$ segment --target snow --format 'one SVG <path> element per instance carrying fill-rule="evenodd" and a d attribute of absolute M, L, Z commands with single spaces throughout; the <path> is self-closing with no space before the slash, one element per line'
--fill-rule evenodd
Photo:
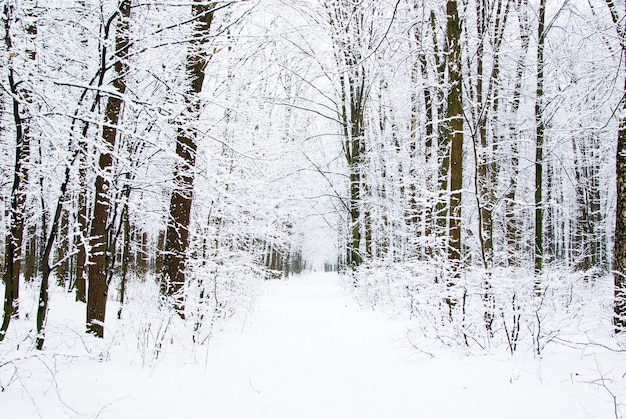
<path fill-rule="evenodd" d="M 265 281 L 256 309 L 236 314 L 204 345 L 192 345 L 181 324 L 172 324 L 175 331 L 164 343 L 158 359 L 139 341 L 140 332 L 116 330 L 108 339 L 98 340 L 70 330 L 72 326 L 57 327 L 48 332 L 65 336 L 62 344 L 51 337 L 45 352 L 14 350 L 0 344 L 0 366 L 0 385 L 5 386 L 0 398 L 2 418 L 78 418 L 83 417 L 116 418 L 498 418 L 615 418 L 613 393 L 619 403 L 626 399 L 623 353 L 549 345 L 540 359 L 531 352 L 469 354 L 461 349 L 407 339 L 407 323 L 400 318 L 390 318 L 383 313 L 363 308 L 355 303 L 343 278 L 335 274 L 311 274 L 282 281 Z M 75 310 L 83 306 L 66 297 L 55 295 L 55 312 L 64 311 L 75 318 Z M 116 320 L 107 320 L 112 329 Z M 56 323 L 63 324 L 57 314 Z"/>

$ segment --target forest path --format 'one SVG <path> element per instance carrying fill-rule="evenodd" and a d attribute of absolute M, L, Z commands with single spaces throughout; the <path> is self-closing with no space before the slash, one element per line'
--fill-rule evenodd
<path fill-rule="evenodd" d="M 416 389 L 424 386 L 424 370 L 410 360 L 416 356 L 405 337 L 406 330 L 400 325 L 358 308 L 342 287 L 341 278 L 335 274 L 312 274 L 283 281 L 268 282 L 268 293 L 261 299 L 259 309 L 251 323 L 244 328 L 239 335 L 226 332 L 217 337 L 218 353 L 211 387 L 208 391 L 210 401 L 208 409 L 212 417 L 227 418 L 392 418 L 415 417 L 415 412 L 425 411 L 424 398 L 416 396 Z M 441 403 L 445 401 L 445 392 L 440 392 Z M 427 404 L 438 402 L 431 398 Z"/>
<path fill-rule="evenodd" d="M 16 372 L 21 386 L 14 385 L 0 394 L 3 418 L 193 419 L 386 419 L 457 418 L 506 419 L 613 418 L 613 399 L 600 386 L 588 384 L 598 377 L 596 357 L 582 356 L 579 350 L 556 352 L 547 363 L 526 352 L 512 357 L 504 351 L 492 354 L 470 355 L 465 348 L 447 347 L 439 340 L 417 340 L 420 346 L 429 347 L 435 356 L 429 356 L 413 348 L 407 339 L 407 329 L 403 322 L 358 306 L 345 288 L 343 279 L 335 274 L 312 274 L 288 279 L 264 282 L 256 311 L 235 315 L 204 345 L 190 345 L 189 329 L 181 322 L 175 322 L 159 358 L 151 358 L 150 346 L 144 346 L 143 336 L 150 337 L 151 331 L 129 329 L 112 334 L 108 341 L 90 341 L 90 345 L 101 350 L 84 357 L 84 350 L 80 333 L 66 327 L 66 342 L 78 348 L 66 358 L 63 345 L 39 358 L 26 359 Z M 57 304 L 68 298 L 65 292 L 57 294 Z M 73 300 L 66 308 L 81 309 Z M 621 365 L 615 360 L 608 365 Z"/>
<path fill-rule="evenodd" d="M 208 388 L 201 388 L 202 411 L 210 418 L 337 419 L 392 418 L 396 419 L 443 418 L 563 418 L 604 417 L 586 406 L 593 406 L 595 394 L 588 393 L 588 386 L 577 387 L 572 381 L 569 373 L 577 361 L 567 357 L 544 366 L 530 354 L 513 357 L 505 353 L 484 356 L 469 356 L 461 350 L 443 347 L 440 342 L 432 342 L 436 357 L 429 356 L 413 348 L 407 338 L 407 328 L 403 323 L 357 305 L 346 289 L 344 280 L 338 274 L 309 274 L 283 281 L 268 281 L 264 283 L 267 292 L 260 299 L 258 309 L 250 319 L 240 322 L 235 319 L 213 339 L 211 352 L 206 357 Z M 184 394 L 190 401 L 190 417 L 196 417 L 198 407 L 192 394 Z"/>

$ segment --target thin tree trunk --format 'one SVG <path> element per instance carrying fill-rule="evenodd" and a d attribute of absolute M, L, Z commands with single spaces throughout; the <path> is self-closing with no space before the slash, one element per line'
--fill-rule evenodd
<path fill-rule="evenodd" d="M 128 206 L 129 185 L 125 191 L 125 198 L 126 200 L 122 215 L 123 231 L 123 249 L 121 267 L 119 306 L 117 314 L 118 319 L 121 319 L 125 300 L 127 276 L 130 257 L 130 224 Z"/>
<path fill-rule="evenodd" d="M 616 173 L 617 200 L 616 211 L 615 239 L 613 261 L 614 291 L 614 325 L 617 333 L 626 331 L 626 117 L 621 117 L 619 123 L 619 128 L 617 138 Z M 624 103 L 622 111 L 626 112 L 626 102 L 622 99 Z M 626 83 L 625 81 L 624 92 L 626 92 Z"/>
<path fill-rule="evenodd" d="M 71 175 L 71 166 L 78 156 L 78 152 L 76 152 L 73 157 L 72 161 L 66 167 L 65 172 L 50 229 L 48 236 L 43 238 L 43 245 L 44 249 L 41 259 L 42 283 L 41 281 L 36 323 L 37 331 L 36 348 L 42 351 L 45 339 L 45 327 L 47 318 L 49 297 L 48 293 L 49 281 L 50 276 L 53 270 L 60 265 L 64 261 L 58 262 L 55 266 L 50 266 L 50 259 L 57 233 L 62 222 L 63 203 L 66 198 L 67 190 Z"/>
<path fill-rule="evenodd" d="M 3 308 L 4 312 L 2 324 L 0 328 L 0 342 L 4 339 L 12 317 L 17 316 L 19 312 L 19 291 L 20 261 L 24 223 L 26 196 L 24 189 L 28 180 L 28 162 L 30 154 L 30 136 L 29 131 L 30 115 L 23 105 L 23 102 L 30 103 L 32 94 L 25 88 L 19 88 L 20 82 L 15 80 L 14 61 L 10 59 L 8 67 L 8 76 L 9 88 L 13 97 L 12 101 L 16 140 L 14 174 L 10 198 L 9 221 L 9 233 L 5 240 L 5 268 L 3 278 L 5 285 L 5 292 Z M 5 25 L 5 43 L 8 51 L 13 53 L 12 37 L 13 9 L 6 3 L 4 7 Z M 34 29 L 27 29 L 31 33 Z M 36 33 L 36 26 L 33 32 Z M 29 54 L 29 58 L 34 56 Z"/>
<path fill-rule="evenodd" d="M 506 217 L 506 233 L 508 261 L 508 265 L 514 267 L 519 266 L 519 252 L 520 248 L 519 239 L 519 223 L 515 214 L 517 185 L 517 180 L 519 172 L 519 154 L 518 139 L 519 135 L 517 125 L 515 121 L 521 102 L 522 84 L 525 58 L 528 51 L 530 40 L 530 27 L 527 12 L 527 0 L 518 0 L 515 6 L 518 14 L 520 35 L 522 46 L 522 53 L 518 59 L 516 68 L 515 81 L 510 112 L 513 120 L 509 125 L 509 141 L 511 145 L 510 156 L 510 179 L 507 191 L 505 195 Z"/>

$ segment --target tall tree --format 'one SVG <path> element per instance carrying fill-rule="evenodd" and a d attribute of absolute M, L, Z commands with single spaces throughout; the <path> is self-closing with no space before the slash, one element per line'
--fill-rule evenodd
<path fill-rule="evenodd" d="M 510 174 L 505 199 L 505 223 L 507 251 L 507 264 L 511 267 L 518 266 L 520 244 L 519 225 L 520 221 L 516 216 L 516 200 L 518 185 L 519 161 L 519 148 L 518 144 L 520 130 L 517 118 L 521 103 L 523 77 L 526 57 L 529 47 L 531 26 L 529 22 L 527 0 L 516 0 L 514 5 L 518 18 L 519 34 L 521 42 L 521 53 L 517 59 L 515 75 L 513 81 L 513 90 L 509 112 L 508 135 L 510 139 L 509 166 Z"/>
<path fill-rule="evenodd" d="M 75 273 L 76 301 L 87 302 L 86 292 L 87 256 L 87 239 L 89 230 L 88 209 L 88 197 L 86 185 L 86 172 L 85 161 L 87 153 L 87 147 L 85 139 L 89 125 L 85 120 L 82 124 L 82 136 L 79 147 L 81 152 L 78 158 L 80 191 L 77 195 L 77 208 L 76 212 L 78 234 L 75 239 L 76 254 L 75 261 Z M 81 43 L 86 49 L 89 45 L 81 30 Z M 78 0 L 78 6 L 82 12 L 86 7 L 85 0 Z M 99 101 L 99 93 L 94 101 L 94 109 Z"/>
<path fill-rule="evenodd" d="M 615 331 L 619 333 L 626 331 L 626 77 L 624 77 L 624 93 L 621 98 L 621 112 L 617 137 L 616 172 L 617 201 L 616 210 L 615 238 L 613 257 L 614 295 L 614 321 Z M 619 38 L 622 57 L 626 60 L 626 26 L 613 0 L 605 0 Z"/>
<path fill-rule="evenodd" d="M 349 173 L 349 237 L 346 260 L 348 266 L 354 268 L 362 264 L 363 256 L 361 248 L 362 232 L 361 217 L 362 195 L 362 166 L 365 156 L 365 113 L 367 96 L 366 87 L 367 76 L 364 61 L 360 51 L 362 45 L 364 28 L 364 11 L 361 3 L 353 0 L 334 0 L 324 3 L 328 13 L 334 52 L 339 74 L 339 113 L 342 125 L 343 147 Z"/>
<path fill-rule="evenodd" d="M 188 85 L 186 93 L 186 120 L 182 122 L 178 130 L 176 141 L 176 152 L 177 160 L 174 170 L 174 187 L 170 199 L 163 268 L 161 282 L 161 291 L 163 295 L 173 298 L 175 310 L 180 316 L 184 318 L 184 298 L 182 294 L 185 282 L 185 273 L 187 253 L 189 245 L 189 227 L 193 198 L 194 174 L 197 146 L 195 123 L 202 109 L 200 96 L 204 81 L 206 68 L 211 57 L 207 47 L 211 25 L 217 2 L 206 3 L 201 0 L 194 0 L 192 7 L 192 15 L 195 23 L 188 53 L 186 68 L 188 75 Z"/>
<path fill-rule="evenodd" d="M 448 61 L 447 68 L 450 87 L 447 100 L 448 106 L 447 110 L 448 124 L 446 132 L 450 146 L 450 180 L 448 236 L 448 258 L 452 264 L 455 277 L 459 275 L 458 269 L 460 268 L 461 256 L 461 212 L 463 180 L 463 160 L 464 118 L 462 98 L 462 89 L 463 85 L 461 47 L 461 24 L 458 13 L 456 1 L 449 0 L 446 5 L 447 19 L 447 32 Z"/>
<path fill-rule="evenodd" d="M 16 35 L 14 25 L 16 21 L 16 6 L 5 3 L 3 12 L 5 43 L 10 56 L 8 68 L 8 84 L 12 98 L 12 105 L 16 144 L 15 149 L 15 160 L 10 198 L 9 217 L 9 229 L 5 244 L 5 265 L 3 280 L 5 284 L 4 311 L 3 320 L 0 329 L 0 342 L 4 339 L 10 323 L 11 317 L 17 316 L 19 311 L 20 265 L 20 259 L 23 254 L 22 247 L 24 227 L 24 215 L 26 211 L 26 188 L 29 176 L 29 158 L 30 160 L 32 112 L 29 107 L 32 103 L 32 92 L 30 86 L 29 74 L 23 62 L 21 69 L 18 63 L 20 55 L 15 48 L 13 40 Z M 28 60 L 33 61 L 35 57 L 35 50 L 30 44 L 37 33 L 37 28 L 33 18 L 34 8 L 33 4 L 27 4 L 23 12 L 28 23 L 26 27 L 26 55 Z"/>
<path fill-rule="evenodd" d="M 536 135 L 535 158 L 535 195 L 534 199 L 535 207 L 534 262 L 535 275 L 539 275 L 543 270 L 544 245 L 543 234 L 543 217 L 544 213 L 543 188 L 544 148 L 545 123 L 544 112 L 544 52 L 546 35 L 545 24 L 546 0 L 540 0 L 538 16 L 537 43 L 536 93 L 535 104 L 535 121 Z M 537 292 L 539 293 L 540 285 L 537 281 Z"/>
<path fill-rule="evenodd" d="M 114 73 L 112 82 L 113 92 L 108 96 L 105 110 L 102 137 L 103 146 L 99 157 L 97 178 L 95 184 L 95 198 L 90 236 L 90 249 L 88 275 L 89 283 L 87 301 L 87 315 L 86 319 L 87 331 L 103 338 L 107 296 L 107 223 L 109 216 L 110 198 L 109 191 L 110 182 L 109 178 L 113 163 L 113 150 L 115 146 L 118 130 L 118 126 L 122 112 L 123 96 L 126 90 L 126 78 L 128 70 L 127 60 L 129 47 L 129 35 L 131 0 L 119 0 L 118 8 L 113 17 L 117 17 L 114 58 L 113 67 Z M 106 61 L 106 52 L 102 52 L 103 61 L 101 71 L 105 72 L 105 66 L 110 65 Z M 108 33 L 108 26 L 105 35 L 106 40 Z"/>

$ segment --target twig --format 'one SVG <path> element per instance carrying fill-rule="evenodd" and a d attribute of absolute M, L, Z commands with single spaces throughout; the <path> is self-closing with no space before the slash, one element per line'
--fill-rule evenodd
<path fill-rule="evenodd" d="M 408 342 L 409 342 L 412 347 L 420 352 L 425 354 L 429 356 L 429 357 L 433 359 L 436 357 L 431 353 L 426 351 L 420 348 L 414 344 L 410 337 L 411 330 L 409 329 L 407 329 L 406 337 Z"/>
<path fill-rule="evenodd" d="M 256 392 L 257 394 L 261 394 L 261 391 L 255 388 L 252 383 L 250 374 L 248 374 L 249 378 L 249 384 L 252 390 Z"/>

